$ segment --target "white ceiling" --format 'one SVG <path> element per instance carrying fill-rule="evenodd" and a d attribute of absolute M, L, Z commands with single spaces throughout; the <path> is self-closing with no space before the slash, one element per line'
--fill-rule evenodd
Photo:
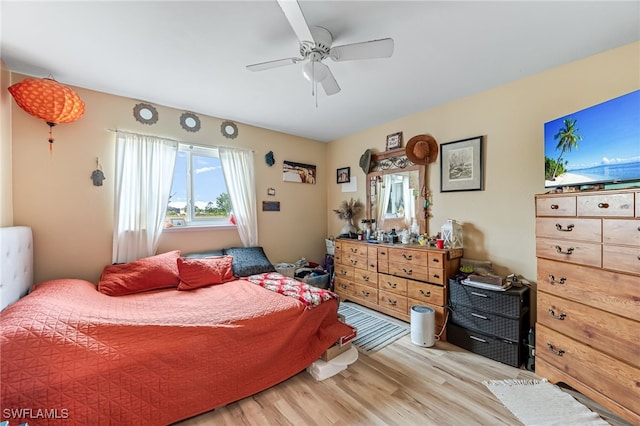
<path fill-rule="evenodd" d="M 329 141 L 640 39 L 640 1 L 468 1 L 300 1 L 308 24 L 330 29 L 336 45 L 389 37 L 396 42 L 392 58 L 345 62 L 326 60 L 343 91 L 328 98 L 320 88 L 316 107 L 309 82 L 302 77 L 302 63 L 255 73 L 245 69 L 245 65 L 299 55 L 297 38 L 276 1 L 112 1 L 108 2 L 2 1 L 0 5 L 1 21 L 1 57 L 11 71 L 39 77 L 51 76 L 64 83 L 324 141 Z"/>

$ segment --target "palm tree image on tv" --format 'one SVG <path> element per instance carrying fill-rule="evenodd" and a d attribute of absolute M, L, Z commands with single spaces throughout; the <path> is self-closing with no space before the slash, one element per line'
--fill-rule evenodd
<path fill-rule="evenodd" d="M 562 158 L 565 152 L 571 152 L 572 149 L 578 149 L 578 142 L 582 140 L 582 136 L 578 134 L 579 129 L 576 126 L 577 120 L 569 118 L 564 120 L 564 126 L 554 135 L 554 139 L 558 141 L 556 148 L 560 153 L 558 157 L 555 161 L 545 157 L 545 177 L 549 180 L 554 181 L 557 175 L 565 172 L 568 162 L 566 161 L 562 164 Z M 549 173 L 551 168 L 553 168 L 553 172 Z"/>

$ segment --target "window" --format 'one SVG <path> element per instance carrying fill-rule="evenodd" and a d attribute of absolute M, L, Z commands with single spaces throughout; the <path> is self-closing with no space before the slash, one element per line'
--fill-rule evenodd
<path fill-rule="evenodd" d="M 183 226 L 219 226 L 232 225 L 231 216 L 231 203 L 227 189 L 217 148 L 200 147 L 184 144 L 179 144 L 173 178 L 172 186 L 166 213 L 165 228 Z"/>

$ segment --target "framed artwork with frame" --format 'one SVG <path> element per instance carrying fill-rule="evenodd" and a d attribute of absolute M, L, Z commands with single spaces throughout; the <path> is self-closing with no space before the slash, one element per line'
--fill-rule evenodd
<path fill-rule="evenodd" d="M 483 190 L 483 136 L 475 137 L 442 144 L 440 146 L 441 153 L 440 158 L 440 192 L 466 191 Z"/>
<path fill-rule="evenodd" d="M 336 177 L 337 181 L 335 181 L 339 184 L 343 183 L 347 183 L 351 181 L 350 176 L 350 167 L 345 167 L 337 169 L 337 173 Z"/>
<path fill-rule="evenodd" d="M 402 147 L 402 132 L 399 132 L 388 135 L 386 141 L 386 151 L 397 149 Z"/>

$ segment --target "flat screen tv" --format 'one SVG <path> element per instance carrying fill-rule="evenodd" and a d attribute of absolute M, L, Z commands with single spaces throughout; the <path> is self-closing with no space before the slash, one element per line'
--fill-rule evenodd
<path fill-rule="evenodd" d="M 545 188 L 571 186 L 588 186 L 602 184 L 640 182 L 640 90 L 638 90 L 554 120 L 544 124 Z"/>

